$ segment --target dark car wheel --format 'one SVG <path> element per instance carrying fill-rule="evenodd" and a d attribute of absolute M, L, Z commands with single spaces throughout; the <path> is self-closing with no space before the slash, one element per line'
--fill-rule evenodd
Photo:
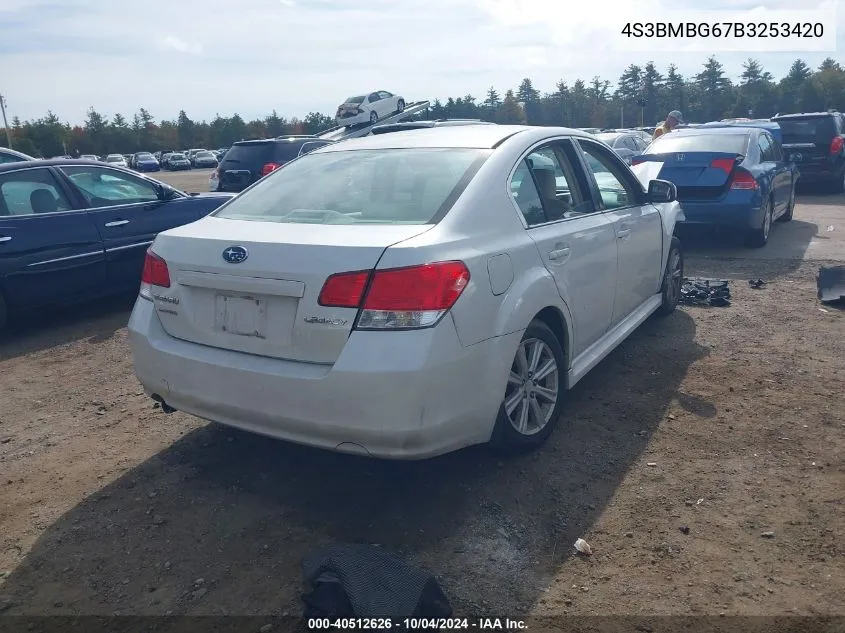
<path fill-rule="evenodd" d="M 8 314 L 6 304 L 2 294 L 0 294 L 0 333 L 6 328 L 8 321 Z"/>
<path fill-rule="evenodd" d="M 830 188 L 833 193 L 841 193 L 845 192 L 845 166 L 833 178 L 830 184 Z"/>
<path fill-rule="evenodd" d="M 371 124 L 375 124 L 378 120 L 378 114 L 374 111 L 372 111 L 369 118 L 370 118 L 370 122 Z"/>
<path fill-rule="evenodd" d="M 759 248 L 763 247 L 768 243 L 772 222 L 772 215 L 773 211 L 772 207 L 771 198 L 764 203 L 763 216 L 763 222 L 761 228 L 751 230 L 748 235 L 748 245 L 755 248 Z"/>
<path fill-rule="evenodd" d="M 662 303 L 655 313 L 662 316 L 666 316 L 675 311 L 679 301 L 683 284 L 684 274 L 684 265 L 683 254 L 680 240 L 673 236 L 670 245 L 670 250 L 668 255 L 661 290 Z"/>
<path fill-rule="evenodd" d="M 519 345 L 511 368 L 502 402 L 500 406 L 490 444 L 498 451 L 509 453 L 522 452 L 539 446 L 547 440 L 560 416 L 563 401 L 566 367 L 565 355 L 561 344 L 554 332 L 542 321 L 534 320 L 528 326 Z"/>
<path fill-rule="evenodd" d="M 397 112 L 399 112 L 400 113 L 404 111 L 405 107 L 405 102 L 403 99 L 399 99 L 397 103 Z"/>
<path fill-rule="evenodd" d="M 785 211 L 778 219 L 778 221 L 783 222 L 787 222 L 792 220 L 793 218 L 795 202 L 795 185 L 793 185 L 790 196 L 790 201 L 789 199 L 788 205 Z"/>

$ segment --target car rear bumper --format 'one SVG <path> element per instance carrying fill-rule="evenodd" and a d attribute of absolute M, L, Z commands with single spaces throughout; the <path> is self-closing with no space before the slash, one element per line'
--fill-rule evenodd
<path fill-rule="evenodd" d="M 698 202 L 688 201 L 680 202 L 685 218 L 680 224 L 685 225 L 705 225 L 731 227 L 746 229 L 762 227 L 762 216 L 761 203 L 759 199 L 751 201 L 731 203 L 724 201 L 706 201 Z"/>
<path fill-rule="evenodd" d="M 129 333 L 136 374 L 148 394 L 156 394 L 175 409 L 209 420 L 279 439 L 332 450 L 395 459 L 417 459 L 431 457 L 489 440 L 503 394 L 512 356 L 522 333 L 515 333 L 466 347 L 461 346 L 450 316 L 433 329 L 401 332 L 353 332 L 337 361 L 331 366 L 272 359 L 199 345 L 170 337 L 163 329 L 151 302 L 139 297 L 129 321 Z"/>
<path fill-rule="evenodd" d="M 336 124 L 340 126 L 344 126 L 357 125 L 371 122 L 370 121 L 370 112 L 364 112 L 354 116 L 336 118 Z"/>

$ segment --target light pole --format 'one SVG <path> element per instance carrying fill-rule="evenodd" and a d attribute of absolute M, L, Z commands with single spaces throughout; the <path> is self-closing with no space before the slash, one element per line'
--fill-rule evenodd
<path fill-rule="evenodd" d="M 0 93 L 0 110 L 2 113 L 4 127 L 7 145 L 9 149 L 13 149 L 13 145 L 7 121 L 5 107 L 5 97 Z"/>

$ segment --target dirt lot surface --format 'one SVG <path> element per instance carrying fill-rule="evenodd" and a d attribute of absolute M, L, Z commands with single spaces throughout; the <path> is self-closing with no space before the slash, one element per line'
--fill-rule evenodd
<path fill-rule="evenodd" d="M 0 341 L 0 611 L 12 614 L 275 614 L 300 612 L 300 558 L 318 544 L 348 540 L 381 544 L 436 572 L 457 611 L 490 614 L 845 614 L 845 389 L 845 311 L 819 305 L 814 293 L 819 259 L 844 259 L 845 211 L 841 197 L 805 197 L 790 225 L 776 225 L 770 246 L 755 253 L 714 238 L 694 238 L 688 245 L 687 274 L 731 277 L 735 300 L 729 308 L 683 308 L 667 319 L 649 321 L 573 390 L 556 433 L 542 451 L 502 461 L 481 447 L 427 462 L 394 463 L 330 454 L 255 437 L 154 408 L 133 377 L 126 336 L 128 303 L 92 307 L 87 313 L 26 324 Z M 575 556 L 573 541 L 583 536 L 596 551 L 592 557 Z M 746 280 L 761 277 L 769 284 L 752 290 Z"/>
<path fill-rule="evenodd" d="M 187 192 L 209 192 L 209 179 L 213 170 L 211 169 L 193 169 L 191 170 L 171 172 L 164 171 L 152 174 L 152 176 L 177 188 Z"/>

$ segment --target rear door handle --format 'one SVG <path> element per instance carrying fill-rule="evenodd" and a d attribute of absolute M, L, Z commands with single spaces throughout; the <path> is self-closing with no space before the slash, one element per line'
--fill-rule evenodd
<path fill-rule="evenodd" d="M 0 236 L 0 242 L 7 242 L 12 240 L 12 237 L 10 236 Z"/>
<path fill-rule="evenodd" d="M 129 223 L 129 220 L 122 219 L 124 220 L 119 220 L 105 223 L 104 227 L 110 227 L 108 228 L 114 227 L 121 226 Z"/>
<path fill-rule="evenodd" d="M 570 254 L 570 247 L 562 247 L 556 249 L 549 252 L 548 256 L 550 261 L 563 261 L 569 258 Z"/>
<path fill-rule="evenodd" d="M 617 236 L 619 239 L 623 239 L 631 234 L 631 229 L 624 225 L 617 231 Z"/>

